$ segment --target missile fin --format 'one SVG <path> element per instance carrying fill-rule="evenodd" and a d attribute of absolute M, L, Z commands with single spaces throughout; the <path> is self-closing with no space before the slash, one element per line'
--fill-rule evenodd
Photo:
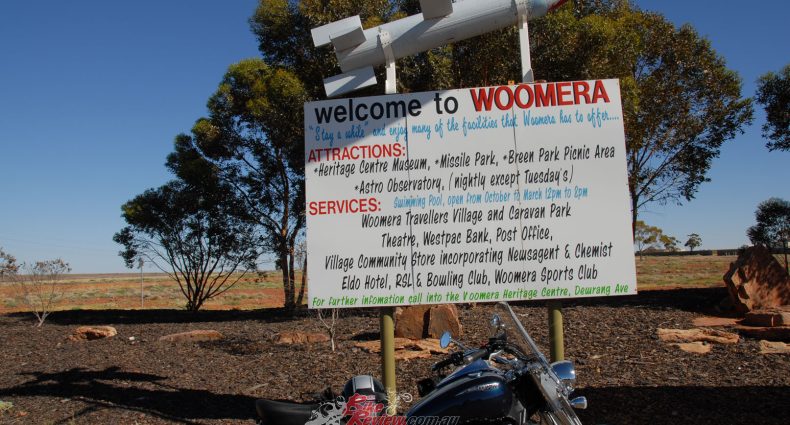
<path fill-rule="evenodd" d="M 336 51 L 345 50 L 356 46 L 364 42 L 365 38 L 363 30 L 361 26 L 357 27 L 348 32 L 337 35 L 331 35 L 330 37 L 334 46 Z"/>
<path fill-rule="evenodd" d="M 314 28 L 310 31 L 316 48 L 333 42 L 337 50 L 343 50 L 361 43 L 365 41 L 362 29 L 361 18 L 357 15 Z"/>
<path fill-rule="evenodd" d="M 329 98 L 334 97 L 359 89 L 376 84 L 377 82 L 372 65 L 367 67 L 356 69 L 349 72 L 340 74 L 324 79 L 324 85 L 326 94 Z"/>
<path fill-rule="evenodd" d="M 452 0 L 420 0 L 420 5 L 424 20 L 439 18 L 453 13 Z"/>

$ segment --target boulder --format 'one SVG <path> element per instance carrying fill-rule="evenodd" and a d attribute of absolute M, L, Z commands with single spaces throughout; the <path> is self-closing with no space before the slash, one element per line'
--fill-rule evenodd
<path fill-rule="evenodd" d="M 312 333 L 292 331 L 278 333 L 274 336 L 273 341 L 275 344 L 284 345 L 296 344 L 317 343 L 326 342 L 330 341 L 328 335 L 321 333 Z"/>
<path fill-rule="evenodd" d="M 749 326 L 774 327 L 775 326 L 790 326 L 790 306 L 781 306 L 783 307 L 756 310 L 746 313 L 745 318 L 740 322 L 743 324 Z"/>
<path fill-rule="evenodd" d="M 775 342 L 771 341 L 762 340 L 759 342 L 760 350 L 761 354 L 790 354 L 790 344 L 785 343 L 781 342 Z"/>
<path fill-rule="evenodd" d="M 396 307 L 394 315 L 395 325 L 395 337 L 414 339 L 421 339 L 426 335 L 429 321 L 429 315 L 430 305 L 419 305 L 421 306 Z"/>
<path fill-rule="evenodd" d="M 456 306 L 451 304 L 445 304 L 441 305 L 427 305 L 404 307 L 398 307 L 395 311 L 395 337 L 414 339 L 415 340 L 425 338 L 439 338 L 445 331 L 449 331 L 456 337 L 461 334 L 462 330 Z"/>
<path fill-rule="evenodd" d="M 678 329 L 665 329 L 659 328 L 658 333 L 659 339 L 664 342 L 674 343 L 704 342 L 726 344 L 736 344 L 739 340 L 739 334 L 712 329 L 700 328 L 695 328 L 686 330 Z"/>
<path fill-rule="evenodd" d="M 731 263 L 730 268 L 723 278 L 733 305 L 736 311 L 742 314 L 753 310 L 777 307 L 790 304 L 790 279 L 784 267 L 778 262 L 767 248 L 760 246 L 753 246 L 744 251 L 735 262 Z"/>
<path fill-rule="evenodd" d="M 705 342 L 701 342 L 697 341 L 698 342 L 676 343 L 670 344 L 677 347 L 683 351 L 690 353 L 699 354 L 706 354 L 711 351 L 712 345 Z"/>
<path fill-rule="evenodd" d="M 458 337 L 462 331 L 462 327 L 458 316 L 458 312 L 456 306 L 451 304 L 432 306 L 429 311 L 428 337 L 433 338 L 440 338 L 445 331 L 449 331 L 453 336 Z"/>
<path fill-rule="evenodd" d="M 117 335 L 117 332 L 115 328 L 111 326 L 79 326 L 68 339 L 72 341 L 89 341 L 111 337 Z"/>
<path fill-rule="evenodd" d="M 190 343 L 212 341 L 224 339 L 224 335 L 215 330 L 195 330 L 191 331 L 167 335 L 160 337 L 159 341 L 182 343 Z"/>

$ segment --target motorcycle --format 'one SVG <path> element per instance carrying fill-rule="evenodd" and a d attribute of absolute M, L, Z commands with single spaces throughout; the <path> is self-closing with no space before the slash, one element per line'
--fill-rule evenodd
<path fill-rule="evenodd" d="M 431 367 L 435 376 L 418 381 L 418 392 L 422 398 L 407 411 L 400 421 L 380 422 L 371 421 L 367 423 L 380 423 L 419 424 L 423 423 L 448 424 L 493 423 L 519 425 L 535 424 L 564 425 L 582 425 L 574 410 L 588 407 L 585 397 L 570 398 L 576 376 L 572 361 L 549 363 L 507 303 L 501 302 L 496 305 L 491 321 L 492 335 L 481 348 L 469 348 L 454 339 L 446 332 L 439 341 L 443 349 L 452 344 L 459 348 Z M 384 415 L 388 402 L 383 385 L 371 376 L 361 375 L 353 378 L 346 384 L 341 396 L 323 403 L 308 405 L 259 399 L 256 404 L 260 424 L 269 425 L 342 424 L 362 421 L 349 421 L 350 403 L 369 401 L 368 405 L 376 407 L 367 410 L 366 417 Z"/>

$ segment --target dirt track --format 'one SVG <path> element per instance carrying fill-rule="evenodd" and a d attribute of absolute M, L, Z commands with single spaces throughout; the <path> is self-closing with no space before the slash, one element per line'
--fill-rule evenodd
<path fill-rule="evenodd" d="M 354 339 L 376 338 L 379 324 L 374 312 L 348 312 L 341 322 L 339 350 L 332 354 L 327 344 L 292 348 L 273 345 L 269 338 L 279 330 L 322 330 L 316 319 L 306 314 L 288 321 L 277 311 L 207 311 L 197 315 L 173 310 L 138 311 L 72 311 L 55 313 L 42 329 L 33 329 L 26 315 L 0 316 L 0 362 L 0 399 L 15 406 L 0 416 L 0 423 L 149 424 L 169 423 L 252 424 L 254 399 L 262 397 L 307 401 L 329 384 L 337 391 L 347 378 L 355 374 L 379 372 L 378 356 L 353 350 Z M 731 346 L 715 346 L 709 355 L 686 354 L 657 340 L 656 327 L 689 328 L 694 317 L 709 313 L 712 305 L 725 295 L 721 288 L 645 291 L 636 296 L 565 303 L 566 356 L 578 363 L 578 394 L 587 396 L 591 407 L 580 415 L 584 424 L 786 424 L 790 415 L 790 356 L 759 354 L 756 340 L 747 340 Z M 194 329 L 217 329 L 228 337 L 224 342 L 178 345 L 156 341 L 160 335 Z M 490 305 L 461 309 L 466 341 L 478 342 L 486 336 Z M 115 325 L 120 334 L 110 339 L 83 343 L 65 342 L 65 337 L 79 324 Z M 425 375 L 436 358 L 398 363 L 399 389 L 416 395 L 415 381 Z M 539 344 L 546 341 L 545 306 L 533 302 L 515 307 Z"/>

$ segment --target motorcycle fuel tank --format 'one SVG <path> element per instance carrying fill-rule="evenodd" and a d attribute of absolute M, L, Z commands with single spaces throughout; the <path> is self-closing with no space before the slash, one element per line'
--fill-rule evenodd
<path fill-rule="evenodd" d="M 444 417 L 457 416 L 462 418 L 462 422 L 494 419 L 506 417 L 510 411 L 513 401 L 513 394 L 506 380 L 498 370 L 491 368 L 485 361 L 477 360 L 452 374 L 439 383 L 435 390 L 421 400 L 407 412 L 406 417 L 425 416 Z"/>

